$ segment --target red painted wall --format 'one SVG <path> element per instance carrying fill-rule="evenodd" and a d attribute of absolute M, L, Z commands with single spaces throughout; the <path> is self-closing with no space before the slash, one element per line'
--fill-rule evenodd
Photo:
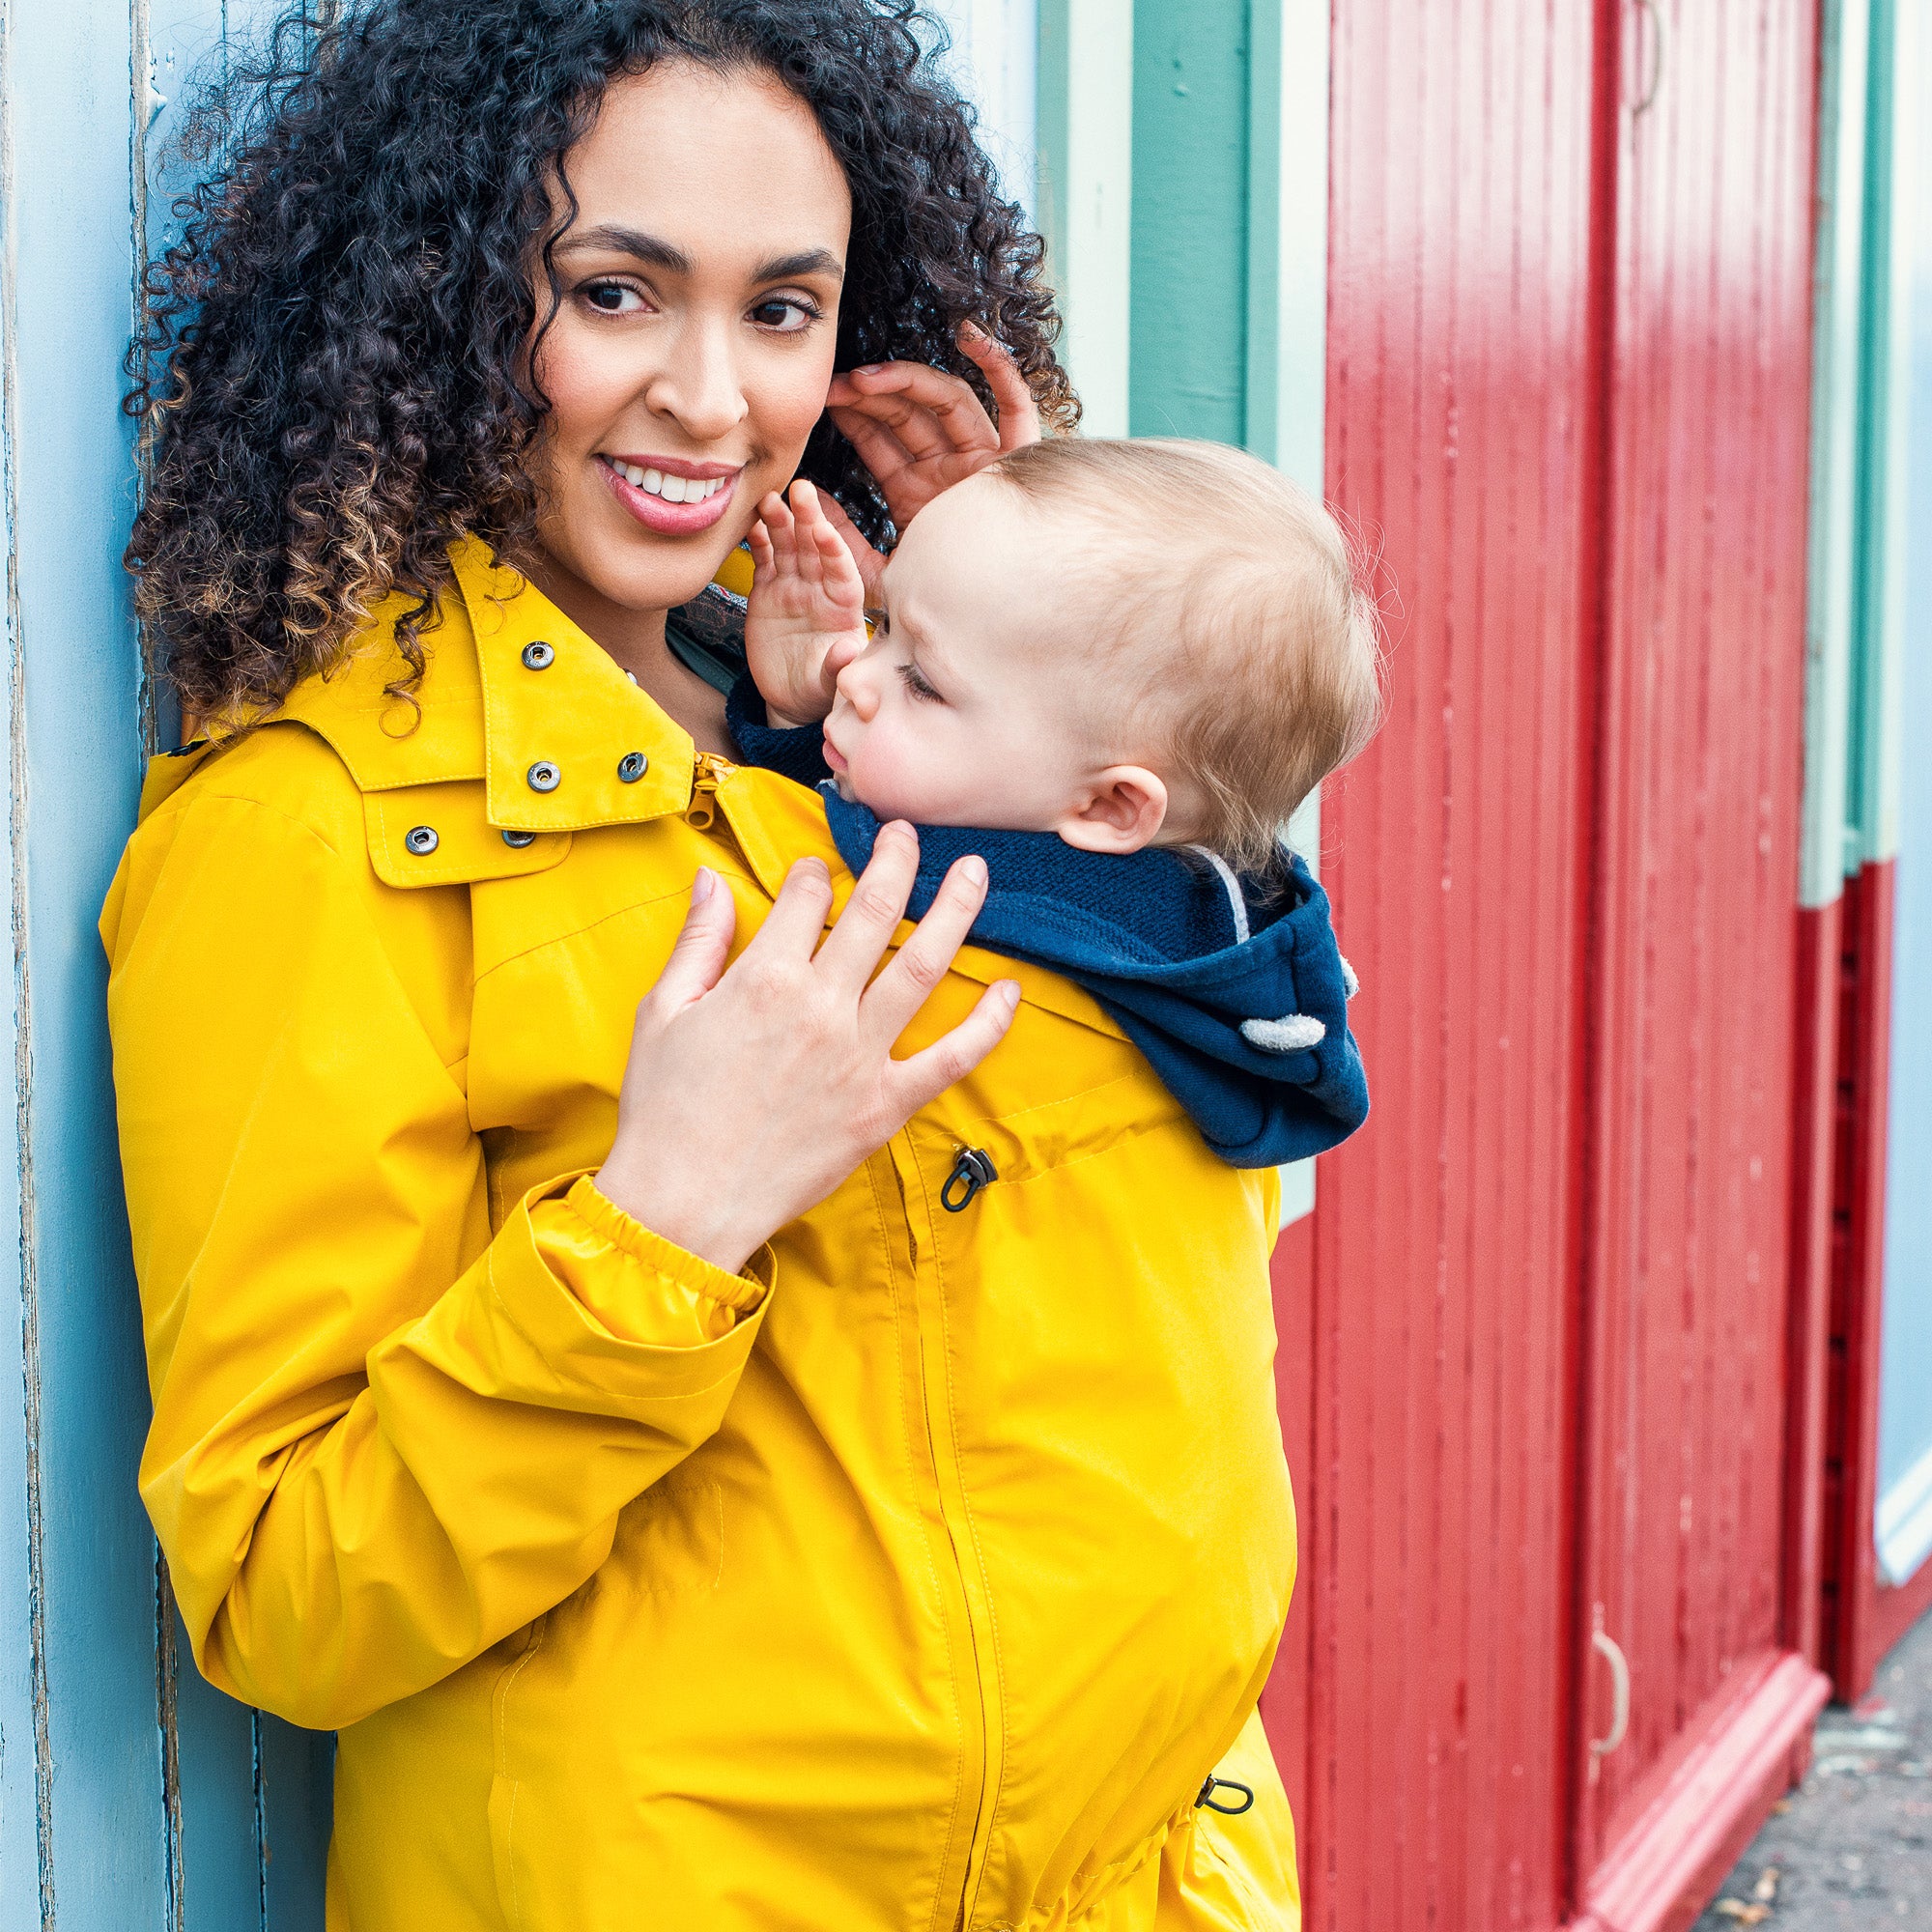
<path fill-rule="evenodd" d="M 1774 1792 L 1823 1682 L 1787 1656 L 1786 1351 L 1794 1312 L 1790 1265 L 1814 19 L 1808 0 L 1665 4 L 1664 68 L 1635 8 L 1339 0 L 1334 23 L 1328 489 L 1379 555 L 1389 593 L 1391 716 L 1380 741 L 1328 794 L 1322 860 L 1363 991 L 1354 1008 L 1376 1098 L 1367 1133 L 1322 1164 L 1314 1231 L 1292 1231 L 1277 1264 L 1284 1422 L 1302 1509 L 1303 1582 L 1268 1709 L 1301 1817 L 1309 1926 L 1358 1932 L 1558 1926 L 1600 1900 L 1627 1932 L 1668 1922 Z M 1589 1648 L 1598 1608 L 1633 1665 L 1632 1734 L 1593 1778 L 1587 1739 L 1607 1727 L 1607 1672 Z"/>
<path fill-rule="evenodd" d="M 1390 718 L 1378 744 L 1328 795 L 1322 856 L 1363 990 L 1352 1010 L 1372 1072 L 1377 1115 L 1361 1141 L 1321 1164 L 1313 1278 L 1281 1297 L 1311 1340 L 1301 1437 L 1309 1751 L 1302 1819 L 1310 1926 L 1353 1928 L 1551 1926 L 1562 1914 L 1565 1768 L 1557 1749 L 1570 1678 L 1568 1497 L 1574 1455 L 1572 1262 L 1583 741 L 1591 47 L 1588 10 L 1523 4 L 1447 9 L 1411 0 L 1346 0 L 1334 21 L 1328 488 L 1382 559 L 1392 642 Z"/>

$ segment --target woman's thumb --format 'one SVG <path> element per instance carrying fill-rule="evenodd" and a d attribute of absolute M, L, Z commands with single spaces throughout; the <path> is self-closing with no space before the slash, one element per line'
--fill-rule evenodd
<path fill-rule="evenodd" d="M 653 993 L 675 1008 L 686 1005 L 711 990 L 723 973 L 735 928 L 735 904 L 731 895 L 709 867 L 699 867 L 694 881 L 690 906 L 674 948 Z"/>

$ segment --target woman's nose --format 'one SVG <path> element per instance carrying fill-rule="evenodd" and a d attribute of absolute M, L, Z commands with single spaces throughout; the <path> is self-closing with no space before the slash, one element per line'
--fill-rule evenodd
<path fill-rule="evenodd" d="M 673 418 L 696 443 L 720 441 L 743 421 L 750 409 L 730 347 L 730 329 L 706 318 L 693 317 L 674 332 L 667 359 L 647 384 L 643 399 L 654 412 Z"/>

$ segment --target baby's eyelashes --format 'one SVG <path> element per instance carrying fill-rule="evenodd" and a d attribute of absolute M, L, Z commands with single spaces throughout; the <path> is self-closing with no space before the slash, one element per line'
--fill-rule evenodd
<path fill-rule="evenodd" d="M 895 668 L 909 696 L 920 701 L 943 701 L 942 696 L 923 675 L 915 664 L 906 661 Z"/>

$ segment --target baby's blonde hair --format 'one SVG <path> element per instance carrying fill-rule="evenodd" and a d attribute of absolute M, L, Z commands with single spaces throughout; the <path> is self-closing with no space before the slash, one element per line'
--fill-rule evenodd
<path fill-rule="evenodd" d="M 1323 779 L 1362 751 L 1381 721 L 1380 626 L 1341 528 L 1317 499 L 1261 461 L 1226 445 L 1184 440 L 1110 440 L 1065 438 L 1039 441 L 1006 456 L 988 470 L 1043 510 L 1079 513 L 1064 579 L 1110 669 L 1133 666 L 1175 767 L 1198 787 L 1206 815 L 1199 841 L 1239 869 L 1265 870 L 1274 863 L 1286 822 Z"/>

